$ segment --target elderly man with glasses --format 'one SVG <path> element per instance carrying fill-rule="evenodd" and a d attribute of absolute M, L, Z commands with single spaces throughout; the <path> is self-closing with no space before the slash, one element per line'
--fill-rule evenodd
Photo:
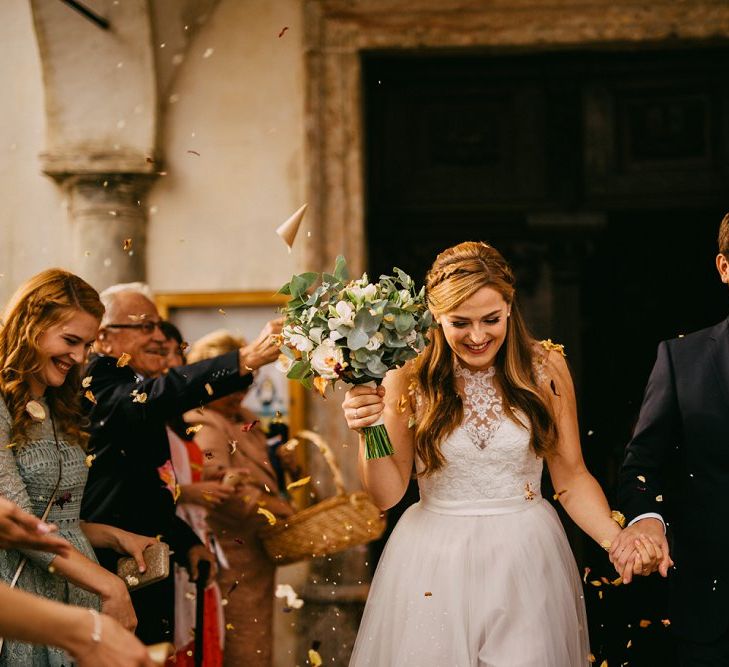
<path fill-rule="evenodd" d="M 167 350 L 166 338 L 160 329 L 160 319 L 149 289 L 139 282 L 111 287 L 100 294 L 106 310 L 95 346 L 96 355 L 88 365 L 84 387 L 90 420 L 90 450 L 94 456 L 82 505 L 82 517 L 88 521 L 103 522 L 142 534 L 158 536 L 170 545 L 175 561 L 188 568 L 192 579 L 197 579 L 199 561 L 206 560 L 211 564 L 211 578 L 216 573 L 215 559 L 188 526 L 174 514 L 177 490 L 165 425 L 173 417 L 233 392 L 247 388 L 252 380 L 252 371 L 275 360 L 278 356 L 277 335 L 281 329 L 281 320 L 269 322 L 255 341 L 237 351 L 198 363 L 173 369 L 162 376 Z M 174 580 L 168 578 L 131 594 L 138 620 L 137 634 L 146 643 L 169 641 L 174 635 Z M 117 556 L 111 550 L 96 553 L 101 564 L 115 571 Z"/>

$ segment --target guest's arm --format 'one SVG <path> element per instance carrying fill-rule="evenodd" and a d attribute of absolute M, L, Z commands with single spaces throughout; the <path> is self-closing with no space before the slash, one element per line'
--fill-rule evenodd
<path fill-rule="evenodd" d="M 111 549 L 117 553 L 134 557 L 141 573 L 147 569 L 143 554 L 144 550 L 157 542 L 157 538 L 132 533 L 110 525 L 81 521 L 81 528 L 92 546 L 97 549 L 102 548 Z"/>
<path fill-rule="evenodd" d="M 153 667 L 154 663 L 150 659 L 146 649 L 135 637 L 106 615 L 100 615 L 97 621 L 87 609 L 61 603 L 31 595 L 23 591 L 0 584 L 0 633 L 3 637 L 37 644 L 57 646 L 71 654 L 79 667 Z M 97 629 L 100 636 L 94 640 Z"/>

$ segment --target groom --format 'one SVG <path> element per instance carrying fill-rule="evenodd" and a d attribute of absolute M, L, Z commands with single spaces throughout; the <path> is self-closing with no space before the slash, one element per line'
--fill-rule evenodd
<path fill-rule="evenodd" d="M 638 421 L 622 467 L 618 494 L 620 507 L 630 524 L 612 546 L 610 559 L 622 574 L 634 550 L 634 539 L 641 533 L 650 536 L 668 552 L 664 534 L 667 526 L 672 544 L 671 557 L 675 563 L 670 576 L 670 622 L 678 642 L 678 656 L 681 667 L 726 667 L 729 663 L 729 319 L 712 327 L 659 344 L 656 362 L 648 382 Z M 728 213 L 720 224 L 716 265 L 722 281 L 729 285 L 729 217 Z M 666 554 L 659 568 L 663 576 L 667 576 L 670 559 Z"/>

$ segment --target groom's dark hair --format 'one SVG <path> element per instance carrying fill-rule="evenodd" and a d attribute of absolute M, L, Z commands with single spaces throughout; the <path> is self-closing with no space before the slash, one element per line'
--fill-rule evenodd
<path fill-rule="evenodd" d="M 729 261 L 729 212 L 724 217 L 720 225 L 718 239 L 719 253 L 723 254 Z"/>

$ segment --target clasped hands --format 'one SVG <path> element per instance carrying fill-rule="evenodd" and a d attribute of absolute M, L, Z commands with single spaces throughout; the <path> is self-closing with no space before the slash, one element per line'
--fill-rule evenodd
<path fill-rule="evenodd" d="M 622 530 L 613 541 L 609 550 L 609 559 L 622 579 L 624 584 L 629 584 L 635 575 L 647 576 L 657 570 L 663 577 L 667 577 L 668 569 L 674 564 L 670 556 L 663 523 L 657 518 L 644 518 Z"/>

